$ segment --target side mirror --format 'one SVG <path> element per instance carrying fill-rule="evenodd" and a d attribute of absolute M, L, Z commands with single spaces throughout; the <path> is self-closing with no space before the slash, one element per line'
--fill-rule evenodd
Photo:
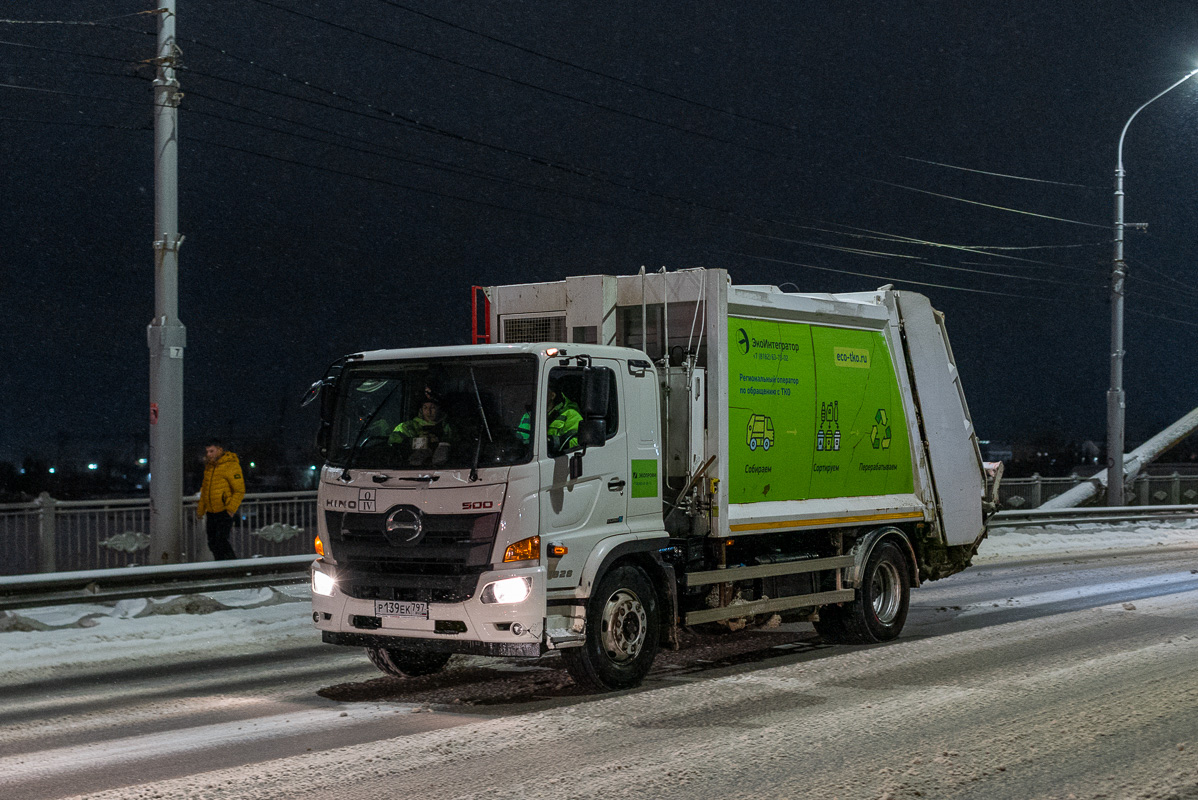
<path fill-rule="evenodd" d="M 321 456 L 327 456 L 329 448 L 333 424 L 338 381 L 344 366 L 343 361 L 338 361 L 331 366 L 324 378 L 313 383 L 308 389 L 302 402 L 302 406 L 306 406 L 319 398 L 321 423 L 316 438 L 316 447 Z"/>
<path fill-rule="evenodd" d="M 315 401 L 320 394 L 323 384 L 323 380 L 318 380 L 312 384 L 306 392 L 301 402 L 301 407 L 305 407 Z"/>
<path fill-rule="evenodd" d="M 610 401 L 609 394 L 610 384 L 608 371 L 584 367 L 581 406 L 581 413 L 585 419 L 604 418 L 608 415 Z"/>

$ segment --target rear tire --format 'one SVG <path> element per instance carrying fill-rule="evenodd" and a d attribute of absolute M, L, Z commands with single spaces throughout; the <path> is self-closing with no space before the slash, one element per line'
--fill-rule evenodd
<path fill-rule="evenodd" d="M 828 606 L 819 610 L 820 621 L 813 624 L 818 632 L 827 642 L 865 644 L 889 641 L 897 637 L 903 628 L 909 607 L 911 570 L 908 558 L 900 546 L 892 541 L 883 541 L 874 548 L 866 562 L 856 600 L 839 606 Z"/>
<path fill-rule="evenodd" d="M 660 614 L 657 594 L 643 570 L 633 566 L 622 566 L 609 571 L 597 584 L 587 605 L 586 640 L 584 646 L 562 650 L 562 659 L 574 682 L 584 688 L 597 691 L 609 691 L 631 688 L 640 684 L 650 670 L 659 647 L 660 631 Z"/>
<path fill-rule="evenodd" d="M 450 653 L 416 651 L 399 648 L 388 648 L 380 646 L 369 646 L 365 648 L 367 656 L 372 663 L 383 672 L 394 677 L 415 677 L 432 674 L 440 671 L 450 659 Z"/>

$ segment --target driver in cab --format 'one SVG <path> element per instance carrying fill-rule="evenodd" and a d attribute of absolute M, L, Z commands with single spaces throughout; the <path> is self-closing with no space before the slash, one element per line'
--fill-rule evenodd
<path fill-rule="evenodd" d="M 413 452 L 413 463 L 422 462 L 432 456 L 434 463 L 442 462 L 448 457 L 449 441 L 453 432 L 446 417 L 441 410 L 439 399 L 434 395 L 426 393 L 423 397 L 417 416 L 396 426 L 389 435 L 388 440 L 391 445 L 410 442 Z"/>
<path fill-rule="evenodd" d="M 577 431 L 583 418 L 578 406 L 562 392 L 557 382 L 550 382 L 547 398 L 547 429 L 550 454 L 562 453 L 578 447 Z"/>

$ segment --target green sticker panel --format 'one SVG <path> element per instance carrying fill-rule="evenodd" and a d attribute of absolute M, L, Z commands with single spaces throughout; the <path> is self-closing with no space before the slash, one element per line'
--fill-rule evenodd
<path fill-rule="evenodd" d="M 892 360 L 881 332 L 815 326 L 803 323 L 775 322 L 729 317 L 729 501 L 735 503 L 826 498 L 912 492 L 913 484 L 906 421 Z"/>
<path fill-rule="evenodd" d="M 658 496 L 658 461 L 654 459 L 631 459 L 631 498 L 652 498 Z"/>

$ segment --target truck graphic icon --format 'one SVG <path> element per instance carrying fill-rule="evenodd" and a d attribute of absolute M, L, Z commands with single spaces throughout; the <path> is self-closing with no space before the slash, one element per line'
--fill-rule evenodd
<path fill-rule="evenodd" d="M 750 417 L 747 426 L 747 443 L 751 451 L 755 451 L 758 445 L 762 446 L 763 450 L 768 451 L 774 442 L 774 430 L 771 418 L 761 414 L 755 414 Z"/>

